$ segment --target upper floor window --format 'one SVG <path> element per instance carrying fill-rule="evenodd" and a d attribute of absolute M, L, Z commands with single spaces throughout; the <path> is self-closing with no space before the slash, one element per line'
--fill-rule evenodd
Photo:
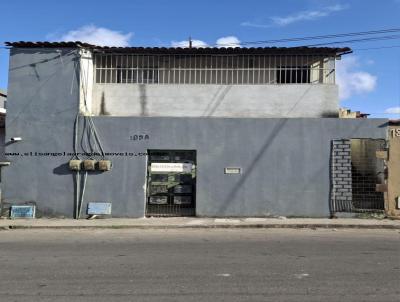
<path fill-rule="evenodd" d="M 208 84 L 231 85 L 299 84 L 334 84 L 335 58 L 313 55 L 180 55 L 100 54 L 95 54 L 96 83 L 177 84 Z"/>

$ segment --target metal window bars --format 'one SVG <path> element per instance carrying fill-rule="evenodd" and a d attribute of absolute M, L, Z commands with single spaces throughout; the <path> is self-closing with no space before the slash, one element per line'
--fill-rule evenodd
<path fill-rule="evenodd" d="M 230 85 L 301 84 L 335 84 L 335 58 L 315 55 L 150 55 L 128 54 L 96 54 L 94 62 L 96 71 L 95 76 L 96 83 L 174 84 L 207 84 Z"/>

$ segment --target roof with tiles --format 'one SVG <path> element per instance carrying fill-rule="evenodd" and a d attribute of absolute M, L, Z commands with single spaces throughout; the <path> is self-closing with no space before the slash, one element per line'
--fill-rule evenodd
<path fill-rule="evenodd" d="M 5 46 L 16 48 L 86 48 L 101 52 L 124 53 L 169 54 L 251 54 L 307 54 L 340 55 L 350 53 L 351 49 L 347 47 L 309 47 L 305 46 L 293 47 L 222 47 L 194 47 L 190 48 L 172 47 L 123 47 L 99 46 L 78 41 L 72 42 L 38 42 L 21 41 L 17 42 L 5 42 Z"/>

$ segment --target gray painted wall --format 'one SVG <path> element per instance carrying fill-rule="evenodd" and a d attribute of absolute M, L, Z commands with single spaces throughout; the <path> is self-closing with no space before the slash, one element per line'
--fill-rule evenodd
<path fill-rule="evenodd" d="M 276 117 L 337 117 L 339 108 L 338 97 L 338 86 L 329 84 L 296 84 L 252 85 L 162 85 L 128 84 L 95 84 L 93 91 L 92 113 L 96 115 L 131 116 L 211 117 L 251 117 L 255 118 Z"/>
<path fill-rule="evenodd" d="M 100 117 L 94 119 L 106 152 L 139 153 L 151 149 L 192 149 L 197 151 L 197 216 L 268 216 L 272 215 L 305 216 L 329 216 L 329 173 L 330 143 L 332 139 L 344 137 L 367 137 L 380 138 L 385 136 L 385 120 L 290 119 L 248 119 L 162 118 Z M 7 170 L 5 196 L 6 202 L 33 200 L 37 202 L 39 209 L 50 214 L 71 216 L 74 202 L 74 188 L 73 177 L 66 165 L 69 157 L 20 158 Z M 88 176 L 85 201 L 109 201 L 113 203 L 113 217 L 140 217 L 144 216 L 146 158 L 139 156 L 109 156 L 113 163 L 112 171 L 99 174 L 95 173 Z M 71 144 L 61 136 L 53 152 L 72 151 Z M 223 175 L 226 166 L 240 166 L 244 172 L 240 175 Z M 130 136 L 135 134 L 148 134 L 151 139 L 144 141 L 131 141 Z M 35 181 L 34 185 L 19 191 L 17 186 L 21 181 L 21 174 L 27 183 Z M 22 152 L 28 150 L 21 142 L 15 150 Z M 44 146 L 35 148 L 47 152 Z M 40 176 L 33 171 L 40 169 Z M 47 182 L 36 181 L 38 177 Z M 50 128 L 47 135 L 52 135 Z"/>
<path fill-rule="evenodd" d="M 93 118 L 106 152 L 144 152 L 150 149 L 191 149 L 197 151 L 197 216 L 263 216 L 276 215 L 324 217 L 329 215 L 329 165 L 331 140 L 341 138 L 386 138 L 386 119 L 334 119 L 302 118 L 290 119 L 212 118 L 126 117 L 100 116 Z M 6 152 L 20 154 L 7 156 L 12 166 L 3 168 L 4 190 L 2 204 L 36 202 L 39 213 L 49 216 L 63 216 L 72 217 L 74 208 L 74 176 L 68 169 L 69 157 L 62 152 L 73 152 L 74 122 L 77 113 L 79 92 L 75 66 L 78 62 L 76 52 L 65 50 L 60 54 L 49 51 L 15 49 L 11 51 L 6 143 L 14 136 L 23 137 L 21 142 L 7 143 Z M 108 201 L 113 203 L 113 217 L 143 217 L 145 208 L 145 194 L 146 156 L 109 156 L 114 165 L 110 172 L 88 174 L 85 201 Z M 244 172 L 240 175 L 223 175 L 226 166 L 240 166 Z M 139 141 L 129 139 L 136 134 L 148 134 L 151 139 Z M 35 156 L 35 152 L 62 154 Z"/>
<path fill-rule="evenodd" d="M 8 97 L 6 123 L 6 152 L 25 151 L 33 152 L 43 150 L 55 150 L 64 149 L 66 145 L 73 145 L 73 128 L 74 120 L 78 110 L 79 95 L 77 70 L 79 62 L 76 49 L 62 49 L 60 53 L 53 49 L 12 49 L 10 55 Z M 12 166 L 2 168 L 3 188 L 3 197 L 9 202 L 36 201 L 42 211 L 61 214 L 70 212 L 71 206 L 58 194 L 65 191 L 62 186 L 69 183 L 72 175 L 56 175 L 53 170 L 65 163 L 65 158 L 56 158 L 50 161 L 46 158 L 38 157 L 19 157 L 8 156 Z M 21 137 L 23 141 L 14 143 L 10 141 L 11 137 Z"/>

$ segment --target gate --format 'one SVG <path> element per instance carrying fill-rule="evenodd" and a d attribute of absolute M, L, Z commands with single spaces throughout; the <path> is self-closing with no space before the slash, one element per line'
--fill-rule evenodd
<path fill-rule="evenodd" d="M 331 166 L 331 210 L 332 214 L 336 212 L 379 212 L 384 211 L 384 193 L 380 192 L 376 192 L 376 184 L 380 184 L 384 183 L 384 171 L 385 169 L 383 159 L 376 159 L 376 151 L 385 149 L 387 143 L 382 139 L 343 139 L 332 141 Z"/>
<path fill-rule="evenodd" d="M 147 182 L 147 191 L 146 216 L 195 216 L 196 181 L 196 151 L 190 150 L 148 150 Z"/>

